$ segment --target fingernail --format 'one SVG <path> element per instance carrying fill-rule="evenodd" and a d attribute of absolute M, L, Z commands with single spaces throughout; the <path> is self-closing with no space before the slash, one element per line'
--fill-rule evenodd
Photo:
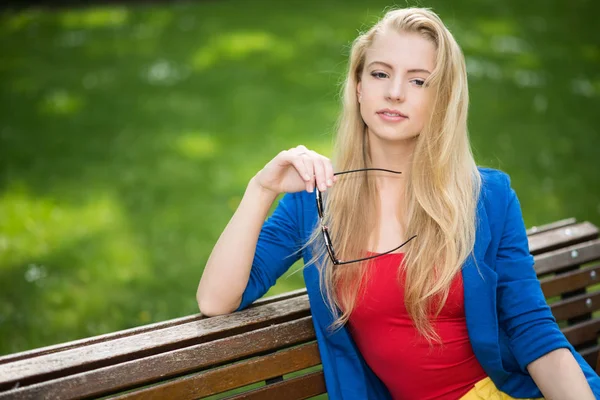
<path fill-rule="evenodd" d="M 331 186 L 332 184 L 332 180 L 330 179 L 327 180 L 327 185 Z"/>

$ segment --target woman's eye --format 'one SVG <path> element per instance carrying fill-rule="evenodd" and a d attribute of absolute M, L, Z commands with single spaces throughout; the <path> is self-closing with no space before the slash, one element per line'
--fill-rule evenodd
<path fill-rule="evenodd" d="M 381 72 L 372 72 L 371 75 L 372 76 L 376 78 L 381 79 L 388 77 L 389 76 L 385 73 Z M 413 82 L 416 82 L 417 86 L 422 87 L 424 86 L 425 82 L 424 80 L 420 79 L 414 79 Z"/>
<path fill-rule="evenodd" d="M 387 77 L 387 74 L 386 74 L 382 72 L 372 72 L 371 75 L 377 78 L 382 78 Z"/>

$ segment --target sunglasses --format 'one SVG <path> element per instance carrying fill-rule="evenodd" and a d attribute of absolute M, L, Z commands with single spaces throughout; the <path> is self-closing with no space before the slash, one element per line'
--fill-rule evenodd
<path fill-rule="evenodd" d="M 386 252 L 372 256 L 349 261 L 343 261 L 338 259 L 333 248 L 331 238 L 329 234 L 329 228 L 324 223 L 324 210 L 322 194 L 315 184 L 315 190 L 316 202 L 322 233 L 329 256 L 334 265 L 340 265 L 353 263 L 368 260 L 388 254 L 402 247 L 418 235 L 414 235 L 399 246 Z M 397 174 L 401 174 L 401 172 L 378 168 L 365 168 L 363 169 L 351 170 L 334 173 L 334 175 L 341 175 L 350 173 L 374 170 L 389 172 Z"/>

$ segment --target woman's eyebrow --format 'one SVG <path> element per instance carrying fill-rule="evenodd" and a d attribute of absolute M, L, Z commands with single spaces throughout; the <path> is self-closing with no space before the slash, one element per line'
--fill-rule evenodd
<path fill-rule="evenodd" d="M 390 65 L 390 64 L 380 61 L 372 61 L 367 67 L 367 68 L 371 67 L 374 64 L 380 64 L 392 70 L 394 70 L 393 66 Z M 423 72 L 429 74 L 431 74 L 431 72 L 425 69 L 411 69 L 406 72 L 410 73 Z"/>

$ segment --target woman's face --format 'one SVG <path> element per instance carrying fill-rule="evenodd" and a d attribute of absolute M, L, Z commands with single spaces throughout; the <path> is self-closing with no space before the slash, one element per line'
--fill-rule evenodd
<path fill-rule="evenodd" d="M 429 111 L 431 89 L 423 86 L 425 80 L 431 73 L 435 65 L 435 47 L 432 42 L 414 33 L 399 33 L 392 29 L 387 29 L 375 38 L 374 43 L 366 52 L 365 66 L 357 86 L 357 93 L 361 115 L 370 132 L 381 139 L 394 141 L 414 138 L 420 134 Z"/>

